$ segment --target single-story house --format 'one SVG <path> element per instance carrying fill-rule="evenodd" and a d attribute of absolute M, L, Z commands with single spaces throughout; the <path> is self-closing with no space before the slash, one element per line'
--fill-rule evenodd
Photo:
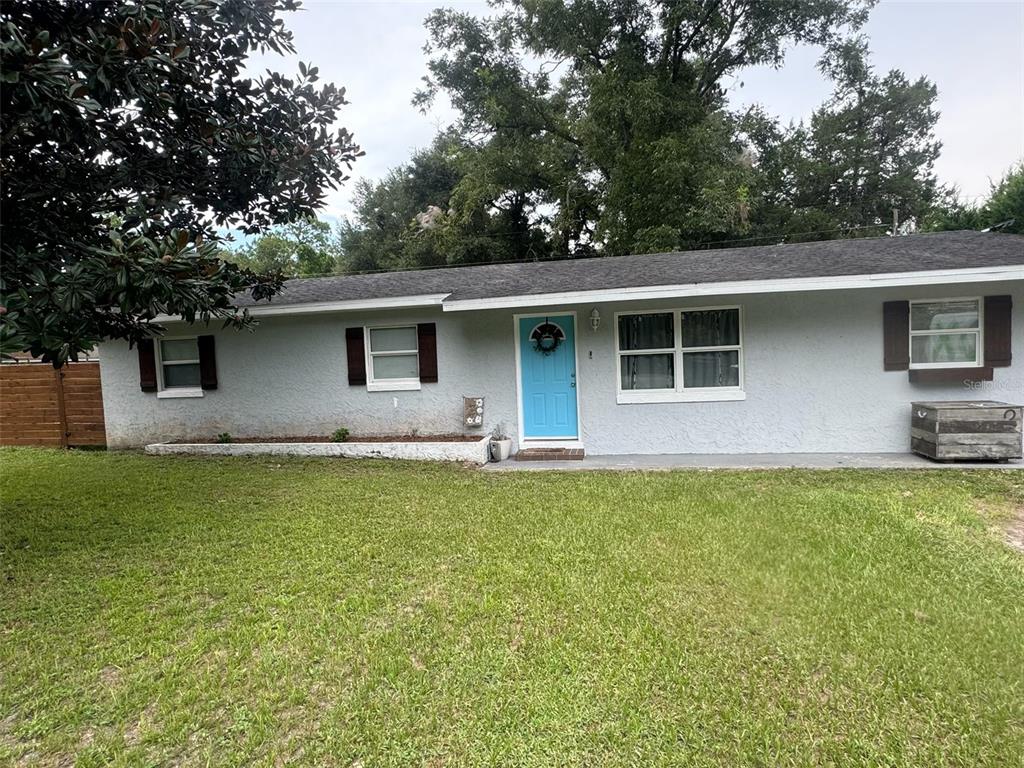
<path fill-rule="evenodd" d="M 1020 316 L 1011 310 L 1024 296 L 1024 235 L 963 231 L 536 263 L 519 263 L 291 280 L 271 302 L 241 301 L 260 322 L 254 332 L 190 326 L 170 320 L 166 336 L 135 349 L 120 341 L 105 342 L 100 351 L 108 444 L 117 447 L 230 434 L 236 437 L 327 435 L 340 426 L 359 436 L 506 432 L 518 446 L 582 448 L 590 454 L 842 452 L 906 452 L 912 400 L 1024 400 L 1024 363 L 1012 361 L 1011 340 L 1024 334 Z M 483 398 L 481 417 L 467 416 L 463 398 Z"/>

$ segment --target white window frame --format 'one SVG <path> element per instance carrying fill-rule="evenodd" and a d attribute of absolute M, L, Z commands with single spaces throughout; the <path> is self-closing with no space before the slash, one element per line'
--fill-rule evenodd
<path fill-rule="evenodd" d="M 169 387 L 164 384 L 164 365 L 190 364 L 201 365 L 199 358 L 197 335 L 179 335 L 177 336 L 163 336 L 155 339 L 154 349 L 157 374 L 157 398 L 187 398 L 204 397 L 204 392 L 201 386 L 195 387 Z M 194 341 L 196 345 L 196 359 L 163 362 L 162 343 L 166 341 L 184 341 L 187 340 Z"/>
<path fill-rule="evenodd" d="M 364 345 L 367 385 L 367 391 L 413 391 L 422 389 L 419 377 L 419 352 L 418 343 L 419 339 L 418 326 L 414 323 L 401 323 L 397 324 L 364 326 Z M 408 355 L 415 352 L 417 359 L 417 374 L 416 378 L 375 379 L 373 372 L 373 357 Z M 396 329 L 397 328 L 410 328 L 415 332 L 416 340 L 416 350 L 399 350 L 373 353 L 371 346 L 371 331 L 376 330 Z"/>
<path fill-rule="evenodd" d="M 920 370 L 937 369 L 953 369 L 983 367 L 984 363 L 984 302 L 982 297 L 974 296 L 970 297 L 952 297 L 921 299 L 916 299 L 909 302 L 909 315 L 908 319 L 909 339 L 908 359 L 910 360 L 910 369 Z M 968 362 L 913 363 L 913 340 L 915 336 L 955 335 L 973 333 L 977 336 L 975 361 Z M 914 331 L 913 326 L 913 305 L 971 301 L 976 302 L 978 309 L 978 328 L 937 329 L 922 330 Z"/>
<path fill-rule="evenodd" d="M 684 402 L 740 401 L 747 399 L 744 387 L 744 314 L 742 305 L 717 305 L 623 311 L 614 313 L 614 322 L 616 399 L 618 404 Z M 682 347 L 682 314 L 686 312 L 715 311 L 713 310 L 737 310 L 739 338 L 736 345 Z M 738 351 L 738 385 L 731 387 L 686 387 L 683 378 L 683 354 L 704 351 Z M 674 347 L 663 349 L 621 350 L 619 340 L 619 318 L 626 315 L 673 314 Z M 673 354 L 675 387 L 671 389 L 654 389 L 632 390 L 622 388 L 621 373 L 621 356 L 634 354 Z"/>

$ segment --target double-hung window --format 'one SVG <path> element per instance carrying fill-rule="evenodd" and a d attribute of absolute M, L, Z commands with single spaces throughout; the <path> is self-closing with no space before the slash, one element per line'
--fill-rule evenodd
<path fill-rule="evenodd" d="M 365 343 L 367 359 L 367 389 L 372 390 L 420 390 L 418 336 L 416 325 L 408 326 L 370 327 L 365 329 L 366 336 Z"/>
<path fill-rule="evenodd" d="M 158 341 L 158 366 L 159 378 L 158 396 L 175 397 L 202 396 L 200 361 L 197 336 L 186 338 L 163 338 Z"/>
<path fill-rule="evenodd" d="M 666 402 L 692 400 L 730 400 L 743 399 L 741 312 L 739 307 L 624 313 L 616 315 L 617 353 L 617 400 L 621 403 Z"/>
<path fill-rule="evenodd" d="M 910 368 L 917 369 L 959 367 L 976 367 L 982 365 L 982 312 L 980 298 L 915 301 L 910 302 Z"/>

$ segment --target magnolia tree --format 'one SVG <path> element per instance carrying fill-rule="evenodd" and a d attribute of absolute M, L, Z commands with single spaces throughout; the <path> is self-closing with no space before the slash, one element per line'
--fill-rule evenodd
<path fill-rule="evenodd" d="M 318 83 L 317 68 L 301 64 L 294 79 L 269 71 L 254 79 L 243 69 L 252 52 L 293 53 L 292 39 L 278 14 L 298 8 L 297 0 L 222 2 L 211 0 L 149 0 L 145 3 L 94 3 L 69 0 L 6 0 L 0 7 L 2 68 L 0 106 L 2 228 L 0 234 L 0 340 L 4 353 L 28 351 L 58 366 L 109 337 L 136 341 L 161 330 L 152 321 L 161 314 L 244 327 L 252 320 L 234 307 L 234 297 L 245 292 L 266 299 L 280 290 L 282 275 L 255 271 L 222 260 L 218 234 L 229 228 L 251 233 L 313 215 L 328 190 L 343 181 L 359 151 L 349 131 L 333 127 L 344 99 L 344 89 Z"/>

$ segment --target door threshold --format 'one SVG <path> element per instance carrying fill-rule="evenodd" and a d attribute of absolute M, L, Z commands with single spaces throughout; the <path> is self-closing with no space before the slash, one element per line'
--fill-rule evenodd
<path fill-rule="evenodd" d="M 524 438 L 519 445 L 519 450 L 536 449 L 585 449 L 582 441 L 575 439 L 562 439 L 554 438 L 550 439 L 538 438 Z"/>

